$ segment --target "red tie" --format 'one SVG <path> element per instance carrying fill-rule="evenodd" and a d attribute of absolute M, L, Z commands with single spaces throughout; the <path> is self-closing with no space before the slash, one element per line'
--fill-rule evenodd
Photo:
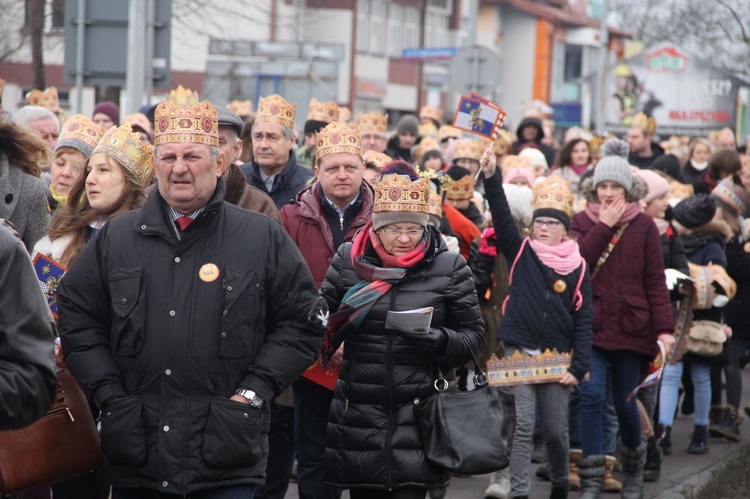
<path fill-rule="evenodd" d="M 180 217 L 175 220 L 176 224 L 180 230 L 181 231 L 183 231 L 192 223 L 193 219 L 189 217 Z"/>

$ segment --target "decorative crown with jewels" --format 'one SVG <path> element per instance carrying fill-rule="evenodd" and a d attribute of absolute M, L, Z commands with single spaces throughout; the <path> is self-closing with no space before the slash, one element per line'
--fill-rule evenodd
<path fill-rule="evenodd" d="M 387 164 L 393 161 L 391 157 L 384 153 L 379 152 L 371 150 L 364 152 L 363 157 L 365 163 L 369 163 L 375 166 L 378 170 L 382 170 L 385 166 Z"/>
<path fill-rule="evenodd" d="M 152 148 L 150 144 L 142 145 L 140 135 L 133 131 L 130 122 L 118 127 L 112 127 L 106 132 L 92 154 L 102 153 L 116 160 L 132 173 L 145 188 L 150 182 L 154 173 Z"/>
<path fill-rule="evenodd" d="M 230 102 L 227 107 L 230 111 L 241 117 L 252 116 L 254 112 L 253 108 L 253 104 L 251 100 L 247 99 L 248 100 L 241 101 L 235 100 Z"/>
<path fill-rule="evenodd" d="M 87 117 L 81 114 L 77 114 L 66 120 L 62 127 L 55 150 L 65 147 L 70 147 L 79 151 L 87 157 L 91 155 L 94 149 L 98 144 L 105 132 L 105 130 L 100 127 Z"/>
<path fill-rule="evenodd" d="M 430 119 L 438 123 L 442 123 L 443 117 L 443 110 L 436 107 L 429 105 L 424 105 L 420 110 L 419 116 L 420 120 L 423 119 Z"/>
<path fill-rule="evenodd" d="M 180 107 L 195 107 L 199 102 L 199 94 L 190 89 L 185 89 L 182 85 L 178 85 L 178 87 L 170 92 L 166 98 L 166 100 Z"/>
<path fill-rule="evenodd" d="M 329 123 L 339 120 L 339 107 L 334 101 L 321 102 L 314 98 L 310 99 L 307 120 L 321 121 L 322 122 Z"/>
<path fill-rule="evenodd" d="M 56 87 L 52 86 L 43 91 L 36 89 L 29 91 L 26 96 L 28 105 L 39 106 L 49 109 L 51 111 L 56 112 L 60 110 L 58 93 Z"/>
<path fill-rule="evenodd" d="M 158 105 L 155 111 L 155 122 L 154 145 L 159 145 L 169 143 L 196 143 L 219 147 L 218 133 L 218 115 L 214 106 L 207 100 L 188 108 L 181 107 L 169 101 L 165 100 Z"/>
<path fill-rule="evenodd" d="M 474 179 L 472 175 L 466 175 L 458 180 L 452 179 L 448 174 L 443 177 L 445 181 L 444 190 L 446 199 L 457 201 L 462 200 L 472 199 L 474 195 Z"/>
<path fill-rule="evenodd" d="M 657 124 L 653 117 L 649 117 L 644 113 L 639 111 L 633 118 L 632 123 L 632 127 L 638 128 L 642 130 L 646 135 L 651 135 L 655 133 L 657 126 Z"/>
<path fill-rule="evenodd" d="M 316 155 L 317 161 L 328 154 L 339 153 L 352 153 L 362 157 L 359 131 L 344 124 L 337 121 L 333 121 L 324 127 L 321 131 L 316 134 L 317 151 Z"/>
<path fill-rule="evenodd" d="M 471 139 L 461 139 L 456 143 L 455 150 L 454 159 L 467 158 L 479 161 L 481 158 L 488 144 L 483 141 Z"/>
<path fill-rule="evenodd" d="M 364 132 L 375 132 L 386 133 L 387 129 L 388 120 L 388 116 L 374 110 L 373 112 L 358 115 L 357 125 L 361 133 Z"/>
<path fill-rule="evenodd" d="M 274 94 L 264 98 L 261 98 L 258 104 L 258 111 L 255 119 L 255 123 L 265 122 L 278 124 L 290 128 L 294 127 L 296 112 L 296 104 L 291 104 L 278 94 Z"/>
<path fill-rule="evenodd" d="M 570 187 L 570 182 L 556 175 L 551 175 L 542 182 L 534 185 L 533 189 L 534 193 L 533 210 L 548 208 L 555 209 L 563 212 L 571 216 L 575 213 L 573 206 L 575 199 Z"/>
<path fill-rule="evenodd" d="M 375 197 L 373 213 L 386 212 L 396 212 L 429 213 L 428 202 L 430 190 L 430 181 L 426 178 L 420 178 L 413 181 L 406 175 L 391 174 L 384 176 L 375 186 Z"/>
<path fill-rule="evenodd" d="M 490 386 L 508 386 L 557 382 L 567 373 L 571 363 L 571 353 L 560 353 L 555 350 L 546 349 L 543 353 L 536 355 L 529 355 L 517 350 L 512 356 L 499 359 L 494 356 L 487 362 L 487 370 Z"/>
<path fill-rule="evenodd" d="M 430 190 L 428 202 L 428 212 L 430 215 L 434 215 L 438 217 L 438 218 L 442 218 L 442 196 L 436 192 L 432 190 Z"/>

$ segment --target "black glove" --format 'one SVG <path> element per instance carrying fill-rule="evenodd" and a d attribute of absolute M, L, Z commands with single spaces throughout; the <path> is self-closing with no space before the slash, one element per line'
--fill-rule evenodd
<path fill-rule="evenodd" d="M 448 340 L 448 335 L 440 328 L 430 328 L 429 332 L 423 333 L 401 332 L 401 336 L 421 352 L 428 356 L 438 355 L 444 353 Z"/>

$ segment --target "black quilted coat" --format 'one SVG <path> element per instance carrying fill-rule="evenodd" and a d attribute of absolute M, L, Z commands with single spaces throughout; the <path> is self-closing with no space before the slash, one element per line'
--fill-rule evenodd
<path fill-rule="evenodd" d="M 449 372 L 465 363 L 470 358 L 469 351 L 481 352 L 484 341 L 483 325 L 471 273 L 463 257 L 448 251 L 435 228 L 430 227 L 431 244 L 427 257 L 412 268 L 404 281 L 394 286 L 376 302 L 362 325 L 345 340 L 343 362 L 330 411 L 327 434 L 325 481 L 338 488 L 361 488 L 394 490 L 405 487 L 435 488 L 447 485 L 449 475 L 429 465 L 425 460 L 413 413 L 414 402 L 434 394 L 433 383 L 438 362 Z M 388 310 L 404 311 L 428 306 L 434 307 L 432 327 L 442 329 L 448 336 L 447 349 L 438 359 L 418 350 L 393 330 L 384 329 Z M 346 291 L 361 280 L 351 265 L 351 243 L 345 243 L 335 256 L 321 289 L 333 313 L 338 307 Z M 375 253 L 370 249 L 366 255 L 374 257 Z"/>

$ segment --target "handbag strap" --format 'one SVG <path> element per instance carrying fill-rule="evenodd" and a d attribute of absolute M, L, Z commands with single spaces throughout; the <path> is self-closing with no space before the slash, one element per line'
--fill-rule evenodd
<path fill-rule="evenodd" d="M 469 352 L 474 363 L 474 371 L 475 373 L 473 379 L 475 386 L 480 387 L 487 385 L 488 381 L 488 375 L 486 371 L 483 371 L 473 350 L 471 348 Z M 443 373 L 439 361 L 437 364 L 437 370 L 438 378 L 434 381 L 433 385 L 438 392 L 443 392 L 448 390 L 449 384 Z"/>
<path fill-rule="evenodd" d="M 592 280 L 596 275 L 601 267 L 606 261 L 617 244 L 622 236 L 627 227 L 628 227 L 629 223 L 625 223 L 625 224 L 621 226 L 613 236 L 610 241 L 607 247 L 602 253 L 599 258 L 596 265 L 592 270 L 590 277 Z"/>

